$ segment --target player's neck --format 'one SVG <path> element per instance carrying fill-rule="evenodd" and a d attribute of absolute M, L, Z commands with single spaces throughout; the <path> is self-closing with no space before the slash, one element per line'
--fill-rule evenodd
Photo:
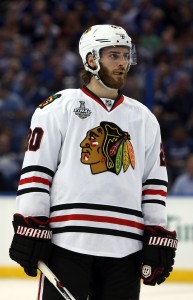
<path fill-rule="evenodd" d="M 109 89 L 104 87 L 99 81 L 94 78 L 92 78 L 90 82 L 87 86 L 88 89 L 100 98 L 105 98 L 116 99 L 118 95 L 118 90 L 116 89 Z"/>

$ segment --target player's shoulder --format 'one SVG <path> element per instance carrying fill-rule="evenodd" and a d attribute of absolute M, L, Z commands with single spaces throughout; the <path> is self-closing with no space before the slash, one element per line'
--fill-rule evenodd
<path fill-rule="evenodd" d="M 139 113 L 143 116 L 142 117 L 149 119 L 147 120 L 150 120 L 155 123 L 158 124 L 158 122 L 155 116 L 147 106 L 146 106 L 142 103 L 135 99 L 131 98 L 127 96 L 123 96 L 125 97 L 125 100 L 131 108 L 132 109 L 137 113 Z"/>
<path fill-rule="evenodd" d="M 47 98 L 41 102 L 35 111 L 35 114 L 45 114 L 54 112 L 62 112 L 63 110 L 67 105 L 75 100 L 81 92 L 80 89 L 63 89 L 65 90 L 61 90 L 51 95 Z"/>

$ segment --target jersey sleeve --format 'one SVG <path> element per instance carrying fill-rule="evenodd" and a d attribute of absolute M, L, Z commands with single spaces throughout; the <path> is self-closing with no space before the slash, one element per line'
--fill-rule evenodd
<path fill-rule="evenodd" d="M 20 182 L 19 180 L 16 202 L 16 212 L 25 216 L 49 216 L 50 206 L 50 189 L 52 184 L 52 180 L 59 163 L 62 139 L 62 135 L 60 127 L 58 114 L 49 107 L 42 108 L 44 109 L 37 108 L 32 118 L 23 164 L 21 172 Z"/>
<path fill-rule="evenodd" d="M 161 139 L 160 127 L 156 119 L 153 116 L 153 123 L 151 119 L 150 119 L 147 125 L 146 131 L 147 133 L 146 143 L 145 160 L 145 165 L 143 177 L 142 196 L 142 210 L 143 212 L 145 225 L 159 225 L 165 227 L 167 222 L 166 209 L 166 202 L 167 192 L 168 178 L 167 174 L 165 157 Z"/>

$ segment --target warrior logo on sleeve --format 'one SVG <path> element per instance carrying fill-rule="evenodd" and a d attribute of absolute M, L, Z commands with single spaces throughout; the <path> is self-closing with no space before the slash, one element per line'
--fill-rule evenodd
<path fill-rule="evenodd" d="M 133 148 L 132 144 L 130 140 L 130 135 L 126 132 L 122 131 L 116 124 L 109 122 L 100 122 L 100 125 L 88 131 L 85 139 L 81 142 L 80 147 L 82 148 L 81 159 L 81 163 L 90 165 L 91 173 L 96 174 L 108 171 L 115 173 L 117 176 L 123 167 L 123 172 L 127 171 L 130 165 L 134 170 L 135 166 L 135 157 Z"/>

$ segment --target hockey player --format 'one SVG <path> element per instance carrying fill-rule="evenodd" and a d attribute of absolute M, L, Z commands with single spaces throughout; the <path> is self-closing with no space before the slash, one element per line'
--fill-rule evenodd
<path fill-rule="evenodd" d="M 173 267 L 177 240 L 175 231 L 171 232 L 166 229 L 166 212 L 167 174 L 164 153 L 161 142 L 160 127 L 154 115 L 141 103 L 121 94 L 130 65 L 136 64 L 136 54 L 130 38 L 123 28 L 112 25 L 96 25 L 86 30 L 80 39 L 79 50 L 84 66 L 82 77 L 85 85 L 79 89 L 69 89 L 58 92 L 39 105 L 33 115 L 17 194 L 16 207 L 13 222 L 15 232 L 10 249 L 10 257 L 21 265 L 29 276 L 37 276 L 37 260 L 43 260 L 77 300 L 87 300 L 88 294 L 91 300 L 138 300 L 140 293 L 140 278 L 148 285 L 160 284 L 168 277 Z M 63 299 L 56 289 L 42 275 L 38 299 L 49 300 Z"/>

